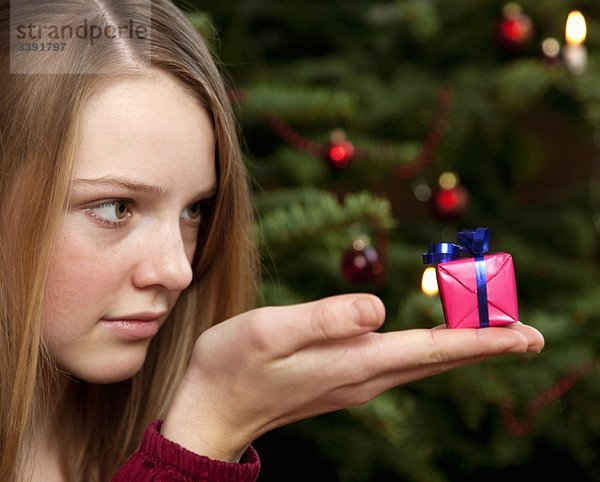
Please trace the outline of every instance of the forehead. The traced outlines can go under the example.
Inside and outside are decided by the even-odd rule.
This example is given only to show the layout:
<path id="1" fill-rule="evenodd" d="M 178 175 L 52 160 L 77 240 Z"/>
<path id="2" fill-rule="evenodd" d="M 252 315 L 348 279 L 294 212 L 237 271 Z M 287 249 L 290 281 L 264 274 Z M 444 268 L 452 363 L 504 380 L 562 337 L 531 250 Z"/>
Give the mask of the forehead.
<path id="1" fill-rule="evenodd" d="M 74 178 L 96 178 L 108 176 L 121 176 L 139 179 L 150 184 L 158 184 L 178 189 L 195 190 L 199 187 L 208 187 L 215 183 L 215 144 L 212 124 L 209 116 L 198 100 L 188 93 L 171 74 L 153 70 L 153 75 L 122 78 L 109 83 L 86 101 L 80 122 L 80 136 L 75 166 Z"/>

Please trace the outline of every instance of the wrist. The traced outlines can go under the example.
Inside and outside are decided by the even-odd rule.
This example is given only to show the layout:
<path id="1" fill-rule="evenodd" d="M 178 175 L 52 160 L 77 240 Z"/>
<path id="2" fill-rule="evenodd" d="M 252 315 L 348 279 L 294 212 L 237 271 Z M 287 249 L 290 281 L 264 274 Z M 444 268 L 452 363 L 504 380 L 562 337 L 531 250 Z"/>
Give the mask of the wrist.
<path id="1" fill-rule="evenodd" d="M 164 418 L 161 430 L 161 434 L 166 438 L 199 455 L 206 456 L 214 460 L 229 462 L 238 462 L 248 447 L 254 439 L 224 420 L 219 414 L 223 407 L 214 407 L 202 396 L 195 391 L 189 390 L 182 386 L 176 394 L 167 414 Z"/>

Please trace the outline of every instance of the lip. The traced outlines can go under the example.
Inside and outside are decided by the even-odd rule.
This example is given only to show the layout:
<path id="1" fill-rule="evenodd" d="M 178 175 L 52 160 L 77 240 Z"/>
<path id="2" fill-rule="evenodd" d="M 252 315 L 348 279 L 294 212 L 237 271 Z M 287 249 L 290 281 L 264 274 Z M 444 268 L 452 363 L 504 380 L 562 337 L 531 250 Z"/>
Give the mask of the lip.
<path id="1" fill-rule="evenodd" d="M 167 311 L 159 313 L 149 312 L 143 312 L 125 315 L 112 317 L 111 318 L 105 317 L 101 320 L 111 322 L 122 321 L 143 322 L 147 322 L 156 321 L 165 315 Z"/>
<path id="2" fill-rule="evenodd" d="M 149 312 L 144 312 L 109 318 L 104 318 L 99 321 L 101 325 L 120 338 L 128 340 L 141 340 L 150 338 L 154 336 L 158 333 L 160 326 L 158 320 L 166 314 L 166 312 L 159 313 Z"/>

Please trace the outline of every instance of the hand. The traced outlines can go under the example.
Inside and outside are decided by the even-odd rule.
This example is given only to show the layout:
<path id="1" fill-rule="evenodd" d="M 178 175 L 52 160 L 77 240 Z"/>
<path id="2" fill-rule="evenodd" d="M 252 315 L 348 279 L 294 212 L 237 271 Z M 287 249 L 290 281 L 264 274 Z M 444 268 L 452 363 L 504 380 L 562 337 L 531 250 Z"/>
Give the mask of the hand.
<path id="1" fill-rule="evenodd" d="M 291 306 L 259 308 L 237 316 L 212 327 L 197 339 L 189 367 L 163 425 L 162 434 L 197 453 L 221 460 L 236 461 L 254 439 L 270 430 L 298 420 L 339 409 L 363 404 L 384 391 L 399 385 L 494 356 L 509 353 L 540 352 L 545 341 L 539 331 L 520 323 L 507 326 L 481 329 L 447 329 L 443 327 L 383 333 L 374 332 L 384 322 L 385 308 L 376 296 L 365 294 L 348 294 Z"/>

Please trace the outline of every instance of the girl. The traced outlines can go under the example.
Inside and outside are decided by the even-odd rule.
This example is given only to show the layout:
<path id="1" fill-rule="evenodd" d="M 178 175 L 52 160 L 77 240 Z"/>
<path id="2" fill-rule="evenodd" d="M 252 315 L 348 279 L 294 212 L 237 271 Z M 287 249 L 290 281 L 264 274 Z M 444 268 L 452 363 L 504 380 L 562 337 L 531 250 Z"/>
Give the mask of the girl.
<path id="1" fill-rule="evenodd" d="M 0 479 L 4 481 L 209 480 L 256 480 L 260 461 L 250 443 L 263 433 L 294 421 L 365 402 L 389 388 L 496 355 L 542 350 L 544 338 L 534 329 L 523 325 L 479 330 L 417 330 L 376 334 L 385 317 L 382 301 L 369 294 L 344 295 L 292 306 L 252 309 L 258 267 L 248 188 L 231 109 L 221 77 L 202 39 L 185 18 L 168 0 L 107 0 L 17 1 L 0 0 L 0 417 Z"/>

